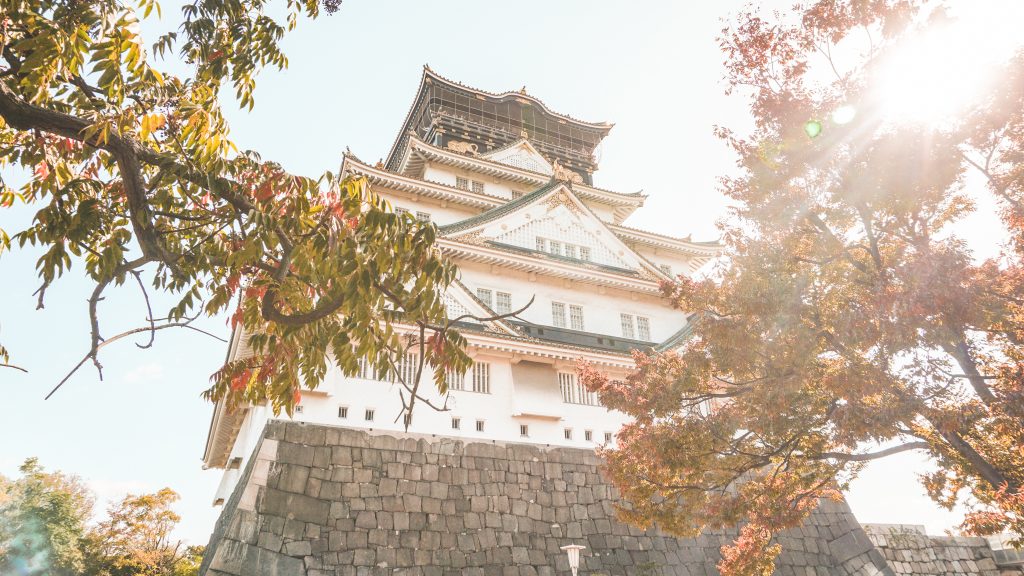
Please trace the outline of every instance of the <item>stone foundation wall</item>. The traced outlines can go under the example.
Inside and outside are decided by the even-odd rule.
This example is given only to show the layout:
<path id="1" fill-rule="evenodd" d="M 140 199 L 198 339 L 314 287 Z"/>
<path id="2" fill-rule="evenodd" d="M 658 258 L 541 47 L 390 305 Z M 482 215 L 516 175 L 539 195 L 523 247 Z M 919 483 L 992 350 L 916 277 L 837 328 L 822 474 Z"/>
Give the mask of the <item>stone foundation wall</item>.
<path id="1" fill-rule="evenodd" d="M 592 451 L 562 448 L 545 450 L 538 446 L 467 443 L 451 439 L 373 435 L 350 429 L 277 421 L 271 422 L 217 523 L 200 573 L 208 576 L 242 575 L 293 576 L 552 576 L 570 573 L 561 545 L 582 544 L 588 548 L 581 553 L 581 575 L 715 575 L 721 545 L 731 540 L 730 535 L 710 533 L 691 539 L 674 538 L 653 530 L 643 531 L 615 521 L 616 492 L 598 473 L 599 460 Z M 897 573 L 843 503 L 824 502 L 803 527 L 783 533 L 778 540 L 785 550 L 777 562 L 777 574 L 809 576 Z M 957 574 L 990 574 L 980 569 Z"/>

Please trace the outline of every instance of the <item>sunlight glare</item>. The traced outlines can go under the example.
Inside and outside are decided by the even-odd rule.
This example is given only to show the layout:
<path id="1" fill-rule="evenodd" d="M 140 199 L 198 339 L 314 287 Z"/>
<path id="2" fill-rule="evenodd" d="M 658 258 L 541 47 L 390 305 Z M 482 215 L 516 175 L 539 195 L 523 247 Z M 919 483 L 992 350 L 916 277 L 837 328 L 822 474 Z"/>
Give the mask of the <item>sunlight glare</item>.
<path id="1" fill-rule="evenodd" d="M 922 32 L 909 36 L 880 61 L 872 79 L 875 89 L 872 98 L 884 120 L 894 122 L 944 124 L 953 120 L 967 109 L 974 99 L 982 95 L 988 85 L 998 80 L 996 72 L 998 64 L 1021 46 L 1020 36 L 1012 31 L 1001 31 L 1001 26 L 1011 19 L 1004 13 L 1000 19 L 993 13 L 986 14 L 980 9 L 966 9 L 960 13 L 954 13 L 949 21 L 931 26 Z"/>

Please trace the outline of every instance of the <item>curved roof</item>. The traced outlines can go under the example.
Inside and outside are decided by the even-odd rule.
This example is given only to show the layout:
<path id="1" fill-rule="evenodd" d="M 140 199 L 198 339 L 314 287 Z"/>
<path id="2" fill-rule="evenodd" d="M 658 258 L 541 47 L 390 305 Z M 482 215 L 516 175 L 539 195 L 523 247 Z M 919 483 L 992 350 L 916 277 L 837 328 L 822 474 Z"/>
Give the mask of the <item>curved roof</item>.
<path id="1" fill-rule="evenodd" d="M 540 99 L 525 92 L 525 87 L 518 91 L 508 91 L 500 93 L 493 93 L 467 86 L 459 82 L 443 77 L 431 69 L 428 64 L 425 64 L 423 78 L 421 82 L 421 89 L 427 78 L 432 79 L 458 89 L 499 101 L 510 99 L 526 99 L 538 105 L 543 111 L 551 116 L 586 127 L 601 129 L 606 135 L 615 124 L 606 122 L 589 122 L 574 118 L 568 115 L 558 113 L 553 111 Z"/>
<path id="2" fill-rule="evenodd" d="M 451 89 L 464 92 L 479 98 L 499 103 L 503 103 L 511 100 L 526 101 L 539 107 L 543 113 L 560 121 L 573 124 L 600 133 L 603 139 L 615 124 L 606 122 L 587 122 L 567 115 L 554 112 L 541 100 L 526 93 L 525 88 L 518 91 L 508 91 L 500 93 L 494 93 L 467 86 L 459 82 L 443 77 L 431 69 L 428 64 L 424 64 L 423 72 L 417 92 L 417 96 L 412 100 L 401 128 L 396 137 L 388 153 L 386 164 L 391 166 L 404 138 L 410 129 L 410 125 L 418 105 L 428 85 L 432 82 L 436 82 Z"/>

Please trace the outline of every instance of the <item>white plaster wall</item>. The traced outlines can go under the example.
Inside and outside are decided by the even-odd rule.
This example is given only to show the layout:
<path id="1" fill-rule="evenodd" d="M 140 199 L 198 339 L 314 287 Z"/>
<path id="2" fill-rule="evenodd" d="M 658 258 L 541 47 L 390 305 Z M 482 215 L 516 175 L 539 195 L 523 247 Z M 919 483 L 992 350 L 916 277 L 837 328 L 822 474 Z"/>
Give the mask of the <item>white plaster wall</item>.
<path id="1" fill-rule="evenodd" d="M 586 332 L 618 337 L 622 337 L 620 314 L 624 313 L 648 317 L 650 321 L 652 342 L 661 342 L 679 330 L 685 323 L 685 314 L 672 308 L 665 299 L 655 295 L 644 295 L 617 289 L 599 287 L 592 285 L 536 275 L 534 282 L 527 273 L 472 263 L 459 262 L 461 279 L 475 294 L 478 287 L 510 293 L 513 310 L 527 304 L 532 296 L 536 296 L 533 305 L 519 316 L 528 322 L 549 326 L 553 325 L 551 302 L 556 301 L 571 305 L 581 305 L 584 311 L 584 328 Z"/>
<path id="2" fill-rule="evenodd" d="M 422 403 L 417 404 L 409 432 L 459 438 L 476 441 L 515 442 L 583 448 L 595 448 L 605 444 L 605 433 L 615 434 L 629 419 L 625 414 L 602 407 L 562 403 L 552 410 L 560 415 L 560 419 L 514 416 L 516 388 L 512 380 L 512 357 L 506 354 L 482 353 L 471 347 L 470 353 L 476 361 L 490 363 L 490 394 L 467 391 L 450 391 L 446 411 L 437 411 Z M 299 404 L 302 408 L 290 418 L 299 421 L 377 431 L 405 432 L 400 415 L 399 384 L 346 377 L 334 366 L 316 392 L 305 392 Z M 247 415 L 232 451 L 232 457 L 243 457 L 239 470 L 245 468 L 266 422 L 271 418 L 289 419 L 285 413 L 275 416 L 267 407 L 254 407 Z M 425 373 L 419 392 L 437 406 L 444 406 L 444 399 L 434 386 L 431 375 Z M 229 499 L 239 475 L 238 470 L 226 470 L 215 498 Z M 552 396 L 561 398 L 557 382 L 552 380 Z M 365 413 L 368 408 L 375 410 L 374 421 L 366 421 Z M 520 424 L 526 424 L 530 430 L 527 437 L 520 436 Z M 452 417 L 461 418 L 460 430 L 452 429 Z M 476 432 L 477 419 L 485 420 L 484 432 Z M 573 438 L 566 441 L 564 431 L 567 427 L 573 429 Z M 348 407 L 347 418 L 339 418 L 340 406 Z M 593 439 L 586 442 L 584 430 L 593 430 Z M 559 366 L 562 371 L 574 371 L 574 366 L 568 364 Z"/>

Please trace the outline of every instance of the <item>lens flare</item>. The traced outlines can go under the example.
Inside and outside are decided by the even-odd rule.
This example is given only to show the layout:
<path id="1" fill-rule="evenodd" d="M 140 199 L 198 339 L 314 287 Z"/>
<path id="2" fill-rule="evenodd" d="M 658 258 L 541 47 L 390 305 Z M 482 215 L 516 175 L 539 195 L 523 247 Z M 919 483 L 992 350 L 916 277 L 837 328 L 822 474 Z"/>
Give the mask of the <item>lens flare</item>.
<path id="1" fill-rule="evenodd" d="M 812 120 L 805 123 L 804 128 L 804 132 L 812 139 L 820 135 L 822 131 L 822 125 L 820 121 Z"/>
<path id="2" fill-rule="evenodd" d="M 831 118 L 834 123 L 841 125 L 847 124 L 853 120 L 856 116 L 856 109 L 852 106 L 846 104 L 835 109 L 832 113 Z"/>

